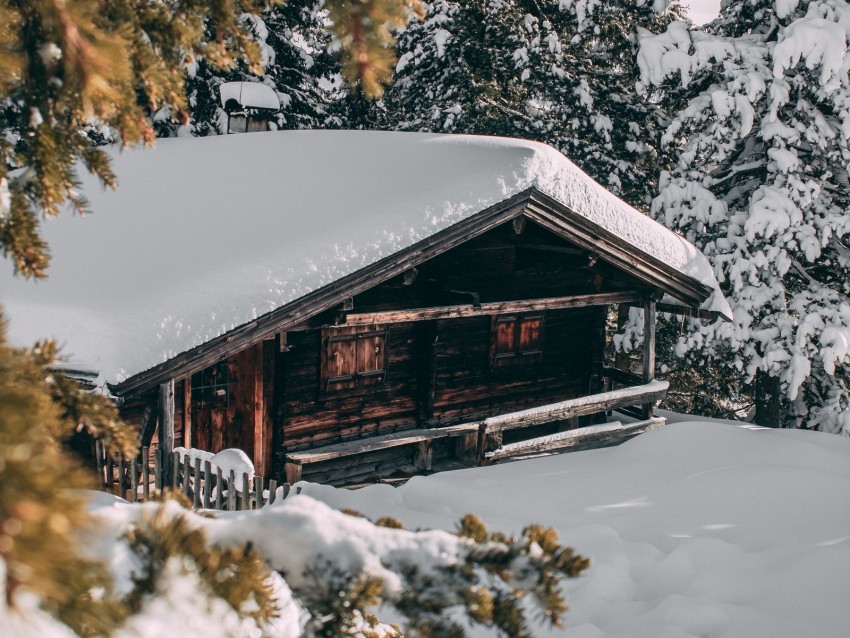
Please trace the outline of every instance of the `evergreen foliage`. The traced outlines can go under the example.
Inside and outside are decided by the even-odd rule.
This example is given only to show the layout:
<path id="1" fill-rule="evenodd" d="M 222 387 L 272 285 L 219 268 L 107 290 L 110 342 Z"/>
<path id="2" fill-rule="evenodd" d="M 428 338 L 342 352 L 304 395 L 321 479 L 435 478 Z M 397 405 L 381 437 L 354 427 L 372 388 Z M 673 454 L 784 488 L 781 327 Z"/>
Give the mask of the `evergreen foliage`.
<path id="1" fill-rule="evenodd" d="M 4 564 L 2 590 L 13 606 L 19 589 L 37 594 L 47 609 L 81 636 L 103 635 L 123 618 L 125 610 L 109 593 L 109 582 L 100 564 L 77 554 L 73 549 L 78 535 L 87 523 L 83 497 L 72 489 L 56 490 L 57 480 L 70 489 L 90 486 L 89 478 L 62 449 L 61 444 L 77 428 L 79 418 L 88 419 L 93 430 L 104 423 L 116 443 L 121 442 L 123 451 L 132 452 L 125 434 L 112 418 L 114 407 L 104 399 L 93 395 L 81 399 L 82 389 L 49 366 L 56 364 L 52 344 L 44 343 L 31 350 L 13 349 L 5 341 L 5 324 L 0 314 L 0 563 Z M 96 586 L 106 592 L 101 596 L 93 596 Z"/>
<path id="2" fill-rule="evenodd" d="M 676 165 L 662 175 L 660 196 L 653 203 L 653 213 L 660 222 L 683 233 L 709 257 L 736 314 L 734 323 L 718 322 L 705 326 L 690 322 L 677 347 L 689 368 L 716 367 L 720 376 L 730 379 L 729 395 L 754 393 L 758 423 L 802 427 L 850 433 L 850 297 L 850 184 L 847 177 L 850 164 L 850 57 L 846 54 L 850 33 L 850 10 L 845 2 L 826 0 L 775 2 L 771 0 L 734 0 L 724 3 L 722 15 L 703 32 L 678 22 L 665 33 L 644 39 L 642 53 L 643 85 L 666 88 L 674 117 L 663 138 Z"/>
<path id="3" fill-rule="evenodd" d="M 338 68 L 337 60 L 328 51 L 331 44 L 331 34 L 327 27 L 325 12 L 320 11 L 316 0 L 288 0 L 283 4 L 270 4 L 259 14 L 243 16 L 243 21 L 260 53 L 260 69 L 252 68 L 242 60 L 237 60 L 234 66 L 223 69 L 203 59 L 186 67 L 187 122 L 176 122 L 168 107 L 152 115 L 158 137 L 164 137 L 182 133 L 181 126 L 186 123 L 190 134 L 200 136 L 226 133 L 227 116 L 221 105 L 219 87 L 223 82 L 240 81 L 256 81 L 271 87 L 276 91 L 281 102 L 281 110 L 273 117 L 273 127 L 279 129 L 319 128 L 326 118 L 328 96 L 320 87 L 330 73 Z M 207 33 L 212 29 L 208 22 Z"/>
<path id="4" fill-rule="evenodd" d="M 412 24 L 399 37 L 399 60 L 396 79 L 372 117 L 384 129 L 499 135 L 538 140 L 556 146 L 594 178 L 638 207 L 649 205 L 659 158 L 655 146 L 666 118 L 654 101 L 640 98 L 633 87 L 639 75 L 636 60 L 639 29 L 661 29 L 678 10 L 677 3 L 661 15 L 646 3 L 626 1 L 596 3 L 543 0 L 504 2 L 438 0 L 430 4 L 425 21 Z"/>

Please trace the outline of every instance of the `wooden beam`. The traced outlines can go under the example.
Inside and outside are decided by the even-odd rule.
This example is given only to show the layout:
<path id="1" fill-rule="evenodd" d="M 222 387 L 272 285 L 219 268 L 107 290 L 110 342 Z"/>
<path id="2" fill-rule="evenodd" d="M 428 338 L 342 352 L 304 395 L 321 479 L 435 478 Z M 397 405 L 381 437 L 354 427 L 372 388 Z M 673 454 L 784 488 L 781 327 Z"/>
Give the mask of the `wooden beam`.
<path id="1" fill-rule="evenodd" d="M 484 420 L 488 433 L 524 428 L 606 411 L 629 405 L 639 405 L 663 399 L 666 395 L 669 386 L 668 382 L 655 381 L 648 384 L 581 397 L 546 406 L 545 409 L 533 408 L 513 413 L 488 418 Z"/>
<path id="2" fill-rule="evenodd" d="M 681 315 L 692 318 L 697 318 L 711 320 L 722 319 L 729 322 L 728 318 L 718 312 L 685 306 L 667 303 L 659 303 L 655 304 L 657 312 Z"/>
<path id="3" fill-rule="evenodd" d="M 513 456 L 538 453 L 558 450 L 573 451 L 602 448 L 617 445 L 639 434 L 666 425 L 666 419 L 656 417 L 607 430 L 595 425 L 513 444 L 486 454 L 486 459 L 490 462 Z"/>
<path id="4" fill-rule="evenodd" d="M 643 382 L 647 383 L 654 379 L 656 358 L 655 345 L 656 315 L 656 302 L 652 300 L 648 300 L 644 304 L 643 308 L 644 312 L 644 336 L 643 359 Z"/>
<path id="5" fill-rule="evenodd" d="M 644 383 L 648 383 L 654 379 L 656 362 L 655 341 L 656 317 L 656 301 L 649 299 L 644 304 L 644 336 L 643 359 L 643 379 Z M 654 401 L 642 403 L 642 415 L 644 419 L 649 419 L 653 417 Z"/>
<path id="6" fill-rule="evenodd" d="M 146 405 L 143 412 L 139 429 L 140 445 L 143 447 L 149 446 L 152 440 L 153 435 L 156 428 L 158 412 L 156 399 Z"/>
<path id="7" fill-rule="evenodd" d="M 288 463 L 306 464 L 335 459 L 400 446 L 425 442 L 438 438 L 443 438 L 461 436 L 478 433 L 479 424 L 476 422 L 438 428 L 409 430 L 347 442 L 328 445 L 308 451 L 288 453 L 286 457 Z"/>
<path id="8" fill-rule="evenodd" d="M 182 385 L 183 391 L 183 446 L 187 448 L 193 447 L 192 427 L 191 418 L 191 377 L 188 376 L 183 379 Z"/>
<path id="9" fill-rule="evenodd" d="M 175 410 L 174 393 L 174 378 L 160 384 L 159 399 L 159 442 L 160 448 L 170 454 L 173 450 L 174 446 L 174 414 Z"/>
<path id="10" fill-rule="evenodd" d="M 480 305 L 468 304 L 365 313 L 348 313 L 345 326 L 395 323 L 441 319 L 492 315 L 547 310 L 575 308 L 633 302 L 644 298 L 644 294 L 633 291 L 605 293 L 561 297 L 481 303 Z"/>

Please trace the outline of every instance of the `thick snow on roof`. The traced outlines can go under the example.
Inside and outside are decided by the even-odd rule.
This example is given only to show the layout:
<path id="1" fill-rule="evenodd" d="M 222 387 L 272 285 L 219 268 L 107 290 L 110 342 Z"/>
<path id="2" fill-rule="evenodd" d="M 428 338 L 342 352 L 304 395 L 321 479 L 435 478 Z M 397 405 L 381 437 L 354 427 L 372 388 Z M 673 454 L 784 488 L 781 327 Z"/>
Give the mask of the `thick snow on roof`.
<path id="1" fill-rule="evenodd" d="M 280 107 L 280 101 L 275 91 L 270 87 L 266 85 L 254 82 L 231 82 L 220 85 L 220 94 L 222 107 L 228 100 L 233 99 L 244 107 L 269 109 L 278 110 Z"/>
<path id="2" fill-rule="evenodd" d="M 120 381 L 385 257 L 533 185 L 644 251 L 718 290 L 708 260 L 694 246 L 608 193 L 553 148 L 528 141 L 470 136 L 342 131 L 302 131 L 158 141 L 156 148 L 115 153 L 114 168 L 120 182 L 117 190 L 104 192 L 89 175 L 82 182 L 94 213 L 81 218 L 67 214 L 45 221 L 43 230 L 53 255 L 48 280 L 35 282 L 13 277 L 8 263 L 0 274 L 0 299 L 7 309 L 12 341 L 24 346 L 47 336 L 59 340 L 72 364 L 101 372 L 103 381 Z M 708 309 L 730 312 L 719 290 L 703 306 Z"/>

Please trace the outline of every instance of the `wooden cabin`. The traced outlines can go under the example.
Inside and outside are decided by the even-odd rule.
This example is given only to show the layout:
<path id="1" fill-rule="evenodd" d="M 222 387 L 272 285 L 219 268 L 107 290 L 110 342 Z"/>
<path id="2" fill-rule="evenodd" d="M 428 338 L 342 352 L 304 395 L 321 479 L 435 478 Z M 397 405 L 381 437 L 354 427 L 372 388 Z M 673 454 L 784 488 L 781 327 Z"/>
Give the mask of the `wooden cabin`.
<path id="1" fill-rule="evenodd" d="M 184 445 L 214 452 L 235 446 L 251 456 L 258 475 L 294 481 L 302 477 L 332 483 L 386 475 L 406 466 L 427 470 L 443 458 L 475 463 L 523 451 L 605 442 L 664 423 L 652 417 L 652 405 L 666 394 L 666 384 L 654 381 L 654 328 L 657 309 L 707 316 L 725 312 L 713 279 L 699 278 L 653 254 L 568 204 L 531 185 L 366 264 L 331 278 L 294 299 L 108 386 L 120 404 L 122 416 L 137 427 L 145 444 L 155 435 L 162 446 Z M 643 368 L 639 373 L 605 367 L 606 321 L 616 307 L 642 307 L 644 314 Z M 622 407 L 638 417 L 636 426 L 605 427 L 606 413 Z M 656 224 L 616 200 L 638 222 Z"/>

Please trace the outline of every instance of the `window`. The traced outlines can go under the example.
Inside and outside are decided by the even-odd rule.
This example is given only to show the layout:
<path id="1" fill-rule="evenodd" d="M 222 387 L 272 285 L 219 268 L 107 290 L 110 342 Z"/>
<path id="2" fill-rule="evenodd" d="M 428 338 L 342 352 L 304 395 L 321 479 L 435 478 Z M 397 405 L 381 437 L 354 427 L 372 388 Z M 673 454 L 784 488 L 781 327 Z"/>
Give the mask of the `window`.
<path id="1" fill-rule="evenodd" d="M 493 327 L 492 365 L 495 370 L 542 361 L 543 331 L 543 314 L 535 315 L 519 315 L 495 317 Z"/>
<path id="2" fill-rule="evenodd" d="M 235 382 L 227 360 L 223 359 L 209 367 L 193 374 L 191 378 L 191 399 L 193 408 L 227 408 L 231 402 L 232 387 Z"/>
<path id="3" fill-rule="evenodd" d="M 322 390 L 330 392 L 383 383 L 385 379 L 386 355 L 386 330 L 371 326 L 327 329 L 323 331 Z"/>

